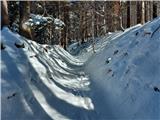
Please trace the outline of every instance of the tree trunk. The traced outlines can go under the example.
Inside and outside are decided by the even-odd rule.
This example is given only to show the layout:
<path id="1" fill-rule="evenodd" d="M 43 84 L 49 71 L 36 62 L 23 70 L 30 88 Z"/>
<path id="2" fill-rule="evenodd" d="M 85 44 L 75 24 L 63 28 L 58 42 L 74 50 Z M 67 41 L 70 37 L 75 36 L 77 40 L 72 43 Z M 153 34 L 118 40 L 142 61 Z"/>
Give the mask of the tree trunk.
<path id="1" fill-rule="evenodd" d="M 160 2 L 157 2 L 157 16 L 160 16 Z"/>
<path id="2" fill-rule="evenodd" d="M 130 1 L 127 1 L 127 28 L 130 27 Z"/>
<path id="3" fill-rule="evenodd" d="M 1 30 L 4 26 L 8 26 L 9 25 L 9 21 L 8 10 L 7 1 L 6 0 L 2 0 L 1 3 L 2 7 L 1 8 L 1 16 L 2 14 L 1 23 Z"/>
<path id="4" fill-rule="evenodd" d="M 145 9 L 146 7 L 145 12 L 145 22 L 149 21 L 150 19 L 150 1 L 146 1 L 145 4 Z"/>
<path id="5" fill-rule="evenodd" d="M 156 18 L 157 16 L 157 2 L 155 1 L 153 1 L 153 18 Z"/>
<path id="6" fill-rule="evenodd" d="M 95 25 L 95 6 L 94 2 L 90 3 L 93 4 L 91 5 L 94 6 L 94 7 L 93 7 L 92 8 L 92 15 L 91 13 L 92 17 L 91 24 L 92 28 L 92 32 L 91 30 L 92 34 L 91 32 L 92 36 L 92 43 L 93 53 L 95 53 L 95 28 L 93 27 L 95 27 L 94 23 Z"/>
<path id="7" fill-rule="evenodd" d="M 141 12 L 142 8 L 141 1 L 137 1 L 137 23 L 141 23 L 142 14 L 142 10 Z"/>
<path id="8" fill-rule="evenodd" d="M 141 23 L 142 24 L 146 23 L 145 22 L 145 2 L 143 0 L 141 1 L 142 3 L 142 11 L 141 9 L 142 13 L 141 16 L 142 14 Z"/>
<path id="9" fill-rule="evenodd" d="M 30 39 L 34 40 L 33 39 L 31 31 L 32 30 L 28 27 L 30 26 L 28 26 L 24 23 L 29 19 L 30 11 L 30 2 L 28 1 L 20 1 L 19 6 L 20 4 L 19 14 L 20 12 L 20 26 L 19 31 L 20 35 L 22 35 L 27 38 Z"/>
<path id="10" fill-rule="evenodd" d="M 123 1 L 121 4 L 121 10 L 122 20 L 122 24 L 124 28 L 127 28 L 127 6 L 126 2 L 124 3 Z"/>
<path id="11" fill-rule="evenodd" d="M 137 11 L 137 1 L 131 1 L 130 4 L 130 26 L 133 26 L 137 24 L 137 14 L 136 9 Z"/>
<path id="12" fill-rule="evenodd" d="M 66 50 L 67 49 L 68 39 L 68 32 L 69 18 L 69 9 L 67 4 L 65 1 L 61 3 L 63 8 L 63 12 L 62 19 L 65 23 L 65 25 L 62 31 L 60 32 L 62 33 L 61 36 L 62 34 L 61 38 L 60 43 L 61 41 L 61 46 Z"/>
<path id="13" fill-rule="evenodd" d="M 121 6 L 120 5 L 120 1 L 114 1 L 113 8 L 114 9 L 113 14 L 114 12 L 113 17 L 113 21 L 114 19 L 113 24 L 113 30 L 115 31 L 116 30 L 120 30 L 121 29 L 120 24 L 121 20 L 120 22 L 121 18 L 120 20 L 120 12 Z"/>
<path id="14" fill-rule="evenodd" d="M 84 41 L 84 24 L 83 26 L 84 20 L 84 14 L 83 16 L 84 11 L 81 11 L 80 14 L 80 18 L 79 23 L 80 21 L 79 28 L 79 35 L 81 42 L 79 43 L 83 43 Z"/>
<path id="15" fill-rule="evenodd" d="M 106 11 L 106 5 L 104 1 L 103 10 L 104 15 L 103 22 L 103 26 L 106 26 L 106 22 L 107 24 L 106 19 L 106 14 L 105 9 Z M 103 33 L 104 35 L 108 32 L 107 31 L 106 27 L 103 27 Z"/>

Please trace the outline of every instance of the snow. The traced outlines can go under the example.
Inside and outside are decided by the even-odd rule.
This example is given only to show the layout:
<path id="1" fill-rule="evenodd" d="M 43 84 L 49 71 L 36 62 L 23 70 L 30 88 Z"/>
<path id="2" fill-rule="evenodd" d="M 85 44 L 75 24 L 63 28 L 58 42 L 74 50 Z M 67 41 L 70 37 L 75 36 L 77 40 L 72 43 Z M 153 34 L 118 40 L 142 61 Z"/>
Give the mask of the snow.
<path id="1" fill-rule="evenodd" d="M 44 17 L 40 15 L 30 14 L 30 19 L 29 19 L 24 23 L 27 25 L 32 27 L 33 26 L 37 26 L 43 24 L 47 24 L 49 20 L 50 21 L 54 20 L 50 17 Z"/>
<path id="2" fill-rule="evenodd" d="M 61 27 L 65 25 L 65 23 L 61 20 L 57 18 L 54 19 L 54 24 Z"/>
<path id="3" fill-rule="evenodd" d="M 98 118 L 103 119 L 116 119 L 120 118 L 125 119 L 156 119 L 156 120 L 160 119 L 160 93 L 154 90 L 155 87 L 160 89 L 160 44 L 160 28 L 157 29 L 160 23 L 160 18 L 158 18 L 153 21 L 145 24 L 143 27 L 133 28 L 122 34 L 118 37 L 113 39 L 101 52 L 99 52 L 88 60 L 86 68 L 87 73 L 89 73 L 92 80 L 92 85 L 93 91 L 92 100 L 95 101 L 94 104 L 95 107 L 98 112 Z M 155 30 L 155 34 L 152 38 L 150 34 L 145 34 L 146 30 L 151 32 L 152 35 Z M 106 60 L 109 60 L 110 57 L 110 62 L 106 63 Z M 134 34 L 138 32 L 140 33 L 138 35 Z"/>
<path id="4" fill-rule="evenodd" d="M 28 120 L 41 119 L 47 120 L 54 119 L 54 120 L 67 119 L 81 120 L 88 119 L 100 120 L 113 119 L 153 119 L 157 120 L 160 119 L 160 40 L 160 18 L 156 18 L 156 19 L 143 25 L 137 25 L 125 30 L 124 32 L 109 33 L 105 36 L 101 38 L 96 38 L 96 43 L 95 47 L 96 53 L 93 54 L 91 43 L 87 43 L 80 47 L 76 42 L 68 48 L 69 53 L 59 46 L 57 45 L 52 46 L 46 45 L 41 45 L 33 41 L 31 41 L 17 34 L 12 32 L 5 26 L 1 32 L 1 41 L 4 45 L 6 49 L 1 50 L 1 81 L 2 93 L 1 97 L 2 115 L 2 119 L 30 119 Z M 75 54 L 74 56 L 70 54 L 71 53 Z M 16 47 L 17 44 L 20 48 Z"/>
<path id="5" fill-rule="evenodd" d="M 65 119 L 78 119 L 80 114 L 84 115 L 81 118 L 82 120 L 85 116 L 83 111 L 91 111 L 95 108 L 91 99 L 87 95 L 83 94 L 89 90 L 89 83 L 88 76 L 83 72 L 82 68 L 84 65 L 84 63 L 72 56 L 61 48 L 60 46 L 54 46 L 40 45 L 35 42 L 27 40 L 19 35 L 13 33 L 7 28 L 3 28 L 2 33 L 2 39 L 3 43 L 6 48 L 1 51 L 2 58 L 1 61 L 1 66 L 2 77 L 1 75 L 2 95 L 1 97 L 2 101 L 2 119 Z M 15 43 L 22 45 L 24 42 L 25 48 L 16 48 Z M 70 112 L 74 110 L 76 112 Z"/>
<path id="6" fill-rule="evenodd" d="M 55 25 L 55 29 L 59 29 L 64 27 L 62 26 L 65 26 L 65 23 L 61 20 L 57 18 L 53 18 L 52 16 L 45 17 L 41 15 L 31 14 L 30 15 L 30 19 L 27 20 L 24 24 L 31 27 L 38 26 L 47 25 L 49 23 L 53 23 Z"/>

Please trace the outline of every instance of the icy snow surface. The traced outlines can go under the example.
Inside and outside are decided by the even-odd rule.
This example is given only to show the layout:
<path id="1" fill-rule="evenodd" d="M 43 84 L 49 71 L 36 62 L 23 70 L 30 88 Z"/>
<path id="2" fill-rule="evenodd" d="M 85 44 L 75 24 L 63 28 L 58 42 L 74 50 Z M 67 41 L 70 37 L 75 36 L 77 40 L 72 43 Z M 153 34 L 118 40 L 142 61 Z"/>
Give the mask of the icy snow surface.
<path id="1" fill-rule="evenodd" d="M 6 49 L 1 50 L 1 84 L 2 88 L 1 101 L 2 111 L 1 115 L 3 120 L 19 120 L 23 119 L 28 120 L 46 120 L 55 119 L 53 120 L 68 119 L 80 120 L 89 119 L 97 120 L 118 119 L 142 119 L 153 119 L 157 120 L 160 119 L 160 18 L 158 18 L 153 21 L 147 23 L 143 26 L 139 25 L 132 27 L 122 32 L 113 33 L 101 40 L 97 41 L 95 48 L 97 53 L 93 54 L 91 44 L 82 50 L 78 56 L 73 56 L 58 46 L 39 45 L 35 42 L 26 39 L 17 34 L 11 32 L 8 28 L 4 28 L 1 32 L 1 41 L 4 45 Z M 18 47 L 15 45 L 23 46 L 23 48 Z"/>

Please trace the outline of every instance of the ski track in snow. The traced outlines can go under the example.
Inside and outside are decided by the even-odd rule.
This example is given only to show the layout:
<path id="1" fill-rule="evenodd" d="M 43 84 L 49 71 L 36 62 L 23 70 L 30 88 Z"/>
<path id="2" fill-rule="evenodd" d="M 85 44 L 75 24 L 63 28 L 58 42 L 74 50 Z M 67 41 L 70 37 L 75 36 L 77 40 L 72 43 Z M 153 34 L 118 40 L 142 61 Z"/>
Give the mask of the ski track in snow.
<path id="1" fill-rule="evenodd" d="M 1 51 L 1 70 L 2 74 L 1 76 L 2 94 L 1 98 L 2 102 L 2 119 L 12 120 L 13 119 L 33 119 L 46 120 L 50 119 L 59 120 L 66 120 L 71 119 L 78 120 L 91 119 L 95 120 L 118 119 L 153 119 L 157 120 L 160 119 L 160 98 L 159 94 L 160 84 L 160 56 L 158 56 L 160 53 L 160 17 L 143 25 L 137 25 L 125 30 L 124 32 L 119 32 L 113 33 L 108 36 L 104 37 L 101 41 L 97 41 L 95 48 L 96 52 L 97 53 L 93 54 L 91 45 L 81 50 L 78 56 L 73 56 L 57 45 L 53 46 L 44 45 L 40 45 L 33 41 L 29 41 L 17 34 L 13 33 L 6 27 L 2 30 L 2 42 L 6 48 Z M 17 48 L 14 44 L 22 45 L 24 42 L 25 48 Z M 69 48 L 69 49 L 72 54 L 72 48 Z M 73 48 L 77 47 L 72 45 Z"/>

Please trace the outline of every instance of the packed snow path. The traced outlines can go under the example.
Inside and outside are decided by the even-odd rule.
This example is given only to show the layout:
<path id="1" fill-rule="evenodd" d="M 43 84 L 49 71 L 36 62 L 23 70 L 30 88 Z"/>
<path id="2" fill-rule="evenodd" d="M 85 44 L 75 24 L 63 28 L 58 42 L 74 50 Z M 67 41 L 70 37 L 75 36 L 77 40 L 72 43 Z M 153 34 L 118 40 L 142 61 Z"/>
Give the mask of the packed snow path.
<path id="1" fill-rule="evenodd" d="M 93 54 L 91 46 L 83 49 L 79 56 L 73 56 L 58 46 L 54 46 L 40 45 L 32 41 L 26 40 L 17 34 L 12 33 L 8 28 L 3 28 L 2 32 L 1 57 L 1 76 L 2 94 L 1 98 L 2 102 L 2 119 L 10 120 L 15 119 L 34 119 L 47 120 L 53 119 L 57 120 L 64 119 L 62 120 L 71 119 L 78 120 L 91 119 L 95 120 L 118 119 L 153 119 L 157 120 L 160 119 L 160 55 L 160 18 L 158 18 L 153 21 L 148 23 L 143 26 L 138 25 L 121 32 L 114 33 L 100 41 L 96 45 L 96 54 Z"/>

